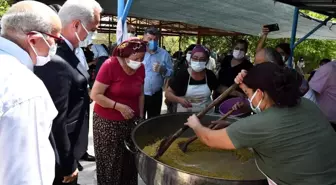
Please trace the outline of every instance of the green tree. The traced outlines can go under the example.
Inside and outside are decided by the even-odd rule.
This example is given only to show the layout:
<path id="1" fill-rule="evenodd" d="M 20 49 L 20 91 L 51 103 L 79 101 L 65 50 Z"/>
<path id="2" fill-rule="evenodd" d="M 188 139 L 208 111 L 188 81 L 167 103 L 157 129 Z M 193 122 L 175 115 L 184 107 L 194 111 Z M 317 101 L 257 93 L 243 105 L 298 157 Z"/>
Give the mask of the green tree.
<path id="1" fill-rule="evenodd" d="M 7 10 L 8 9 L 11 2 L 12 1 L 6 0 L 0 0 L 0 17 L 4 16 L 3 15 Z"/>

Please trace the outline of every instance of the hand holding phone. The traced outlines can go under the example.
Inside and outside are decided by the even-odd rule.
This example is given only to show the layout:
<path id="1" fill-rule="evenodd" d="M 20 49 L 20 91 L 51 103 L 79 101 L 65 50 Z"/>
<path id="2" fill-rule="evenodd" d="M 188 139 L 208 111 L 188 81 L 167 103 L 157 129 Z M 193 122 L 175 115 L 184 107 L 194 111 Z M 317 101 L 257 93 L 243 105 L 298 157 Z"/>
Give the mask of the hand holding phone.
<path id="1" fill-rule="evenodd" d="M 280 29 L 279 30 L 279 25 L 277 24 L 270 24 L 268 25 L 264 25 L 263 28 L 263 33 L 268 32 L 266 31 L 270 32 L 279 31 Z"/>

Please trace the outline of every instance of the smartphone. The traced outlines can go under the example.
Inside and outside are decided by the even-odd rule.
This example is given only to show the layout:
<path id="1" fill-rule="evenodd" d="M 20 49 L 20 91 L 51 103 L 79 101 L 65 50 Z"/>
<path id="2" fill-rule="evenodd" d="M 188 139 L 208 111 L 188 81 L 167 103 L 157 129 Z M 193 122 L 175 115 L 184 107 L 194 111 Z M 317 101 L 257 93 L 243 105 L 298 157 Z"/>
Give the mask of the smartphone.
<path id="1" fill-rule="evenodd" d="M 265 25 L 264 27 L 269 29 L 269 32 L 279 31 L 280 29 L 279 30 L 279 25 L 277 24 L 271 24 L 269 25 Z"/>

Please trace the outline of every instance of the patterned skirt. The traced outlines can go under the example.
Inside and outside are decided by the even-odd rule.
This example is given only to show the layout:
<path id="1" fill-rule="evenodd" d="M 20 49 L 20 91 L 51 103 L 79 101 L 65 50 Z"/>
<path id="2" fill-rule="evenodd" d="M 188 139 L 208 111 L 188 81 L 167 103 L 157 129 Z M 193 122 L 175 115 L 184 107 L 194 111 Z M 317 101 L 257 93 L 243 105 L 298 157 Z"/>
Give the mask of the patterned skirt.
<path id="1" fill-rule="evenodd" d="M 97 179 L 98 185 L 137 185 L 137 170 L 135 164 L 135 160 L 134 155 L 127 150 L 124 145 L 124 140 L 131 142 L 131 131 L 135 126 L 134 122 L 138 120 L 136 119 L 131 120 L 115 121 L 109 120 L 102 118 L 95 113 L 94 112 L 93 119 L 93 127 L 94 149 L 96 158 L 97 174 Z"/>

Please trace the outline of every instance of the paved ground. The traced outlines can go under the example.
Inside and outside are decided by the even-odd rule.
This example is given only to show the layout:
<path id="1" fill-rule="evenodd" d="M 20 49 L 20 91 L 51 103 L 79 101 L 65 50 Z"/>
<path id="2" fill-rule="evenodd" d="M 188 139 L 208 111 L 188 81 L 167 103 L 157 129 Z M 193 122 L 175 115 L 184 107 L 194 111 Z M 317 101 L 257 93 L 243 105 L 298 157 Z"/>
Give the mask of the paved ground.
<path id="1" fill-rule="evenodd" d="M 96 176 L 95 169 L 96 171 L 96 166 L 94 162 L 86 162 L 82 161 L 80 162 L 84 168 L 84 170 L 83 171 L 79 173 L 79 179 L 78 183 L 81 185 L 97 185 Z M 89 134 L 89 143 L 88 150 L 89 154 L 94 155 L 93 141 L 92 126 L 92 110 L 94 102 L 91 105 L 90 129 Z M 166 113 L 167 108 L 166 107 L 164 103 L 162 105 L 162 113 Z M 145 185 L 141 179 L 139 176 L 139 178 L 138 185 Z"/>

